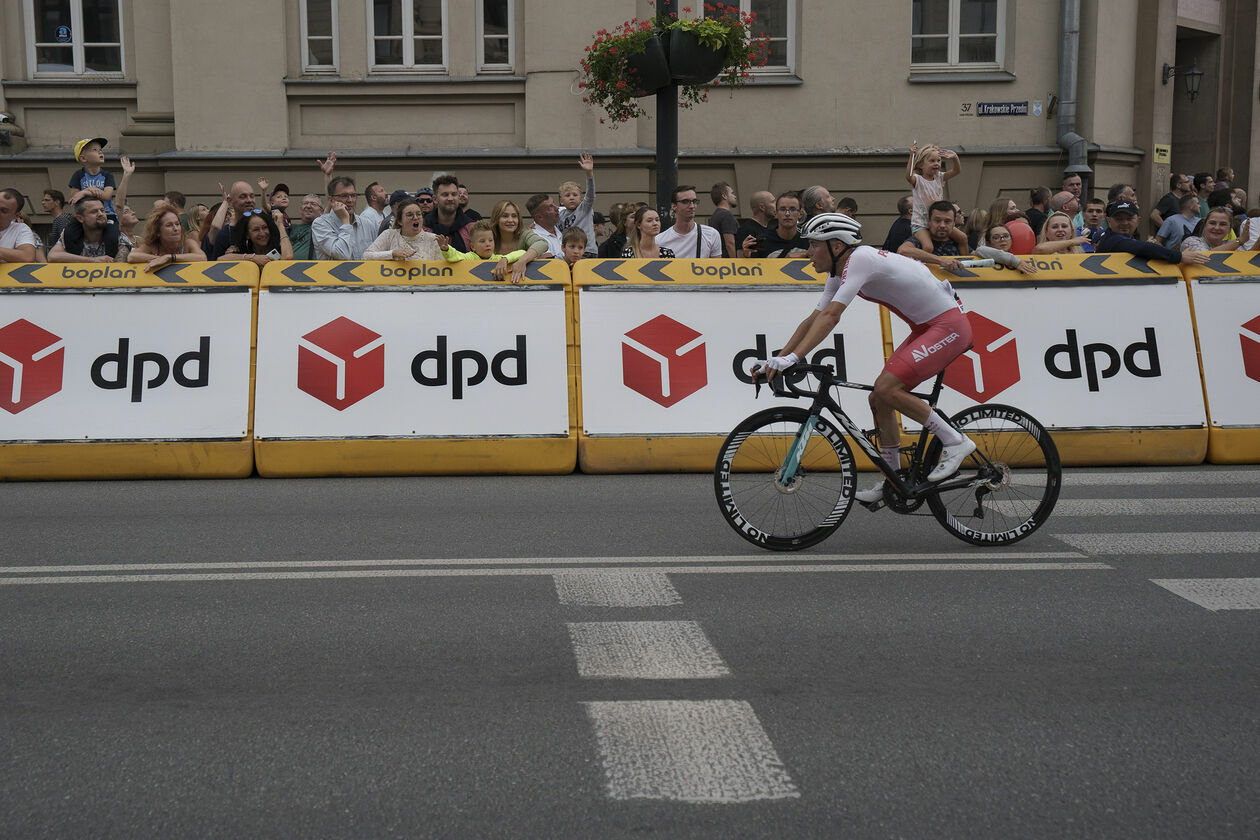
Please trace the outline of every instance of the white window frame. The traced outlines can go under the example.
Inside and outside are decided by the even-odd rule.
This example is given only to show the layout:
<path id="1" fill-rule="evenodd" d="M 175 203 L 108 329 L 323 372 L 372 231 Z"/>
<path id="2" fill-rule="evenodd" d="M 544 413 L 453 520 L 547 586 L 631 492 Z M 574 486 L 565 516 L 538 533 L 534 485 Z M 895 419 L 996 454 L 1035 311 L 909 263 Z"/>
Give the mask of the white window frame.
<path id="1" fill-rule="evenodd" d="M 442 61 L 440 65 L 415 65 L 414 0 L 401 0 L 403 6 L 402 31 L 403 65 L 379 65 L 375 63 L 376 43 L 375 23 L 371 0 L 366 0 L 368 60 L 369 72 L 375 74 L 408 73 L 426 73 L 443 74 L 448 72 L 449 60 L 449 17 L 448 0 L 441 0 L 442 20 L 441 36 L 442 48 Z"/>
<path id="2" fill-rule="evenodd" d="M 786 39 L 786 64 L 752 68 L 751 72 L 758 75 L 791 75 L 795 73 L 796 61 L 797 33 L 797 9 L 799 0 L 782 0 L 786 6 L 787 12 Z M 741 13 L 748 13 L 752 11 L 752 0 L 739 0 L 739 6 Z"/>
<path id="3" fill-rule="evenodd" d="M 988 69 L 1000 69 L 1004 66 L 1006 32 L 1007 0 L 997 0 L 996 21 L 995 54 L 993 62 L 972 62 L 964 63 L 959 61 L 959 40 L 961 33 L 961 0 L 950 0 L 947 44 L 947 62 L 917 63 L 911 62 L 911 66 L 917 70 Z M 923 37 L 914 34 L 913 28 L 909 38 Z"/>
<path id="4" fill-rule="evenodd" d="M 82 0 L 70 0 L 72 39 L 70 43 L 74 70 L 70 72 L 38 71 L 37 46 L 67 46 L 63 44 L 35 44 L 35 0 L 24 0 L 28 78 L 87 78 L 120 79 L 125 78 L 127 59 L 123 31 L 122 0 L 114 0 L 118 9 L 119 39 L 118 43 L 121 70 L 117 71 L 90 71 L 86 69 L 85 48 L 82 38 L 83 28 L 82 23 L 83 15 Z M 112 43 L 93 42 L 93 46 L 116 46 Z"/>
<path id="5" fill-rule="evenodd" d="M 338 0 L 330 0 L 331 23 L 332 64 L 328 65 L 307 63 L 310 55 L 309 44 L 308 18 L 307 9 L 309 0 L 299 0 L 301 48 L 303 73 L 337 73 L 339 68 L 339 47 Z M 313 36 L 321 39 L 325 36 Z"/>
<path id="6" fill-rule="evenodd" d="M 506 0 L 508 29 L 506 37 L 508 44 L 508 59 L 506 64 L 492 64 L 486 62 L 486 35 L 484 23 L 484 8 L 485 0 L 474 0 L 476 8 L 476 28 L 478 56 L 478 71 L 485 73 L 499 73 L 512 72 L 515 67 L 515 37 L 516 33 L 515 18 L 515 0 Z"/>

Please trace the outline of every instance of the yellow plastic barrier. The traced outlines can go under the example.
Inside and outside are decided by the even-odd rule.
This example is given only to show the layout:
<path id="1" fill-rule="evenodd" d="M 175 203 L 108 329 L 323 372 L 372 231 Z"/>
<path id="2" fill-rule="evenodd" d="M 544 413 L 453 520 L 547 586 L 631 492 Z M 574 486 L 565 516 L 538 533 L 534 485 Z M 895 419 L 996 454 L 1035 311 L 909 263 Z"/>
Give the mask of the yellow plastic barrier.
<path id="1" fill-rule="evenodd" d="M 1215 464 L 1260 463 L 1260 251 L 1212 253 L 1207 266 L 1185 265 L 1183 270 L 1191 291 L 1209 421 L 1207 460 Z"/>
<path id="2" fill-rule="evenodd" d="M 1027 411 L 1051 431 L 1065 465 L 1142 464 L 1201 464 L 1208 448 L 1208 435 L 1188 290 L 1178 266 L 1119 253 L 1032 257 L 1038 272 L 1030 277 L 1004 268 L 968 269 L 956 274 L 933 269 L 937 277 L 949 280 L 964 303 L 973 326 L 974 348 L 948 368 L 941 408 L 949 415 L 975 402 L 1008 403 Z M 896 318 L 891 325 L 894 345 L 909 333 Z"/>
<path id="3" fill-rule="evenodd" d="M 258 270 L 252 262 L 175 264 L 149 275 L 141 265 L 118 263 L 0 264 L 0 467 L 0 479 L 46 479 L 189 477 L 243 477 L 253 472 L 252 409 L 255 322 Z"/>
<path id="4" fill-rule="evenodd" d="M 576 380 L 570 271 L 562 260 L 533 261 L 519 287 L 493 279 L 491 262 L 398 262 L 394 261 L 274 263 L 264 268 L 259 307 L 259 339 L 255 453 L 260 476 L 519 473 L 556 474 L 572 472 L 576 463 Z"/>
<path id="5" fill-rule="evenodd" d="M 753 362 L 776 350 L 817 301 L 823 281 L 804 260 L 674 260 L 583 260 L 574 271 L 581 375 L 579 398 L 582 429 L 578 441 L 579 464 L 583 472 L 712 471 L 721 442 L 739 420 L 776 402 L 767 390 L 756 400 L 747 371 Z M 871 381 L 883 364 L 882 335 L 878 308 L 870 305 L 847 316 L 834 335 L 811 354 L 811 361 L 831 363 L 855 381 Z M 859 411 L 866 412 L 865 395 L 854 392 Z M 859 450 L 859 463 L 870 466 Z"/>

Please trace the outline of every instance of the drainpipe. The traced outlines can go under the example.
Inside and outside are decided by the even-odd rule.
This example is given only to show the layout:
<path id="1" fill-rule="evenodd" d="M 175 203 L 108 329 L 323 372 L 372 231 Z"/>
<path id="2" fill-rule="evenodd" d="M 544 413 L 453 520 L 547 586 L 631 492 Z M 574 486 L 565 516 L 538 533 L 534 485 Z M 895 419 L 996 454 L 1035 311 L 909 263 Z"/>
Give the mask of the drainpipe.
<path id="1" fill-rule="evenodd" d="M 1088 164 L 1088 141 L 1076 132 L 1077 75 L 1080 29 L 1080 0 L 1061 0 L 1061 44 L 1059 62 L 1059 99 L 1057 129 L 1058 145 L 1069 152 L 1069 162 L 1064 174 L 1079 174 L 1083 181 L 1088 181 L 1092 171 Z"/>

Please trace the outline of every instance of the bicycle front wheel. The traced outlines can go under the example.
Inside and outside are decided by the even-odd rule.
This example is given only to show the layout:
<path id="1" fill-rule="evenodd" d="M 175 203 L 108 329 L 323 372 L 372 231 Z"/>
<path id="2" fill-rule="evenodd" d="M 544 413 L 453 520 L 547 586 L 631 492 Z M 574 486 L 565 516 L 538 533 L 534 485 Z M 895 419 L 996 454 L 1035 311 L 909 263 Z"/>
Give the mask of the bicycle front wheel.
<path id="1" fill-rule="evenodd" d="M 1016 542 L 1030 535 L 1046 521 L 1055 506 L 1061 486 L 1061 467 L 1057 449 L 1050 435 L 1035 419 L 1018 409 L 1006 405 L 988 404 L 970 407 L 951 418 L 952 425 L 976 443 L 977 450 L 967 458 L 956 475 L 946 481 L 952 483 L 961 478 L 972 478 L 968 485 L 927 495 L 931 510 L 943 527 L 964 541 L 978 545 L 1003 545 Z M 939 439 L 933 439 L 925 458 L 928 469 L 938 461 L 941 450 Z"/>
<path id="2" fill-rule="evenodd" d="M 771 408 L 750 416 L 734 429 L 723 444 L 714 471 L 715 492 L 723 517 L 743 537 L 757 546 L 774 550 L 798 550 L 822 541 L 841 524 L 852 504 L 855 490 L 855 469 L 851 448 L 837 428 L 820 416 L 793 476 L 785 482 L 782 478 L 784 466 L 798 434 L 810 414 L 800 407 Z"/>

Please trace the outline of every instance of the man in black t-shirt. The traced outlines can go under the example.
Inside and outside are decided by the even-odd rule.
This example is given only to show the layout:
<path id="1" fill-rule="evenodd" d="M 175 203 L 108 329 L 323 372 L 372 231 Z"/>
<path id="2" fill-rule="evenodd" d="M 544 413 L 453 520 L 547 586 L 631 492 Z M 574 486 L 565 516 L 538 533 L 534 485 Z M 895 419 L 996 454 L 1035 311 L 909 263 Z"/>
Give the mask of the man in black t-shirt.
<path id="1" fill-rule="evenodd" d="M 761 248 L 757 251 L 757 256 L 771 258 L 795 258 L 804 256 L 809 247 L 809 242 L 800 235 L 798 225 L 801 212 L 801 202 L 794 191 L 783 192 L 776 200 L 775 205 L 776 226 L 767 229 Z"/>
<path id="2" fill-rule="evenodd" d="M 1183 173 L 1175 173 L 1170 176 L 1170 191 L 1161 198 L 1149 216 L 1153 231 L 1158 231 L 1167 219 L 1181 212 L 1181 202 L 1184 197 L 1190 195 L 1193 191 L 1190 177 Z"/>
<path id="3" fill-rule="evenodd" d="M 753 194 L 750 200 L 750 207 L 752 211 L 752 217 L 741 222 L 735 233 L 734 241 L 737 247 L 737 255 L 745 257 L 755 257 L 761 241 L 765 239 L 767 228 L 774 223 L 774 195 L 767 191 L 758 191 Z M 751 237 L 755 241 L 751 247 L 747 247 Z"/>
<path id="4" fill-rule="evenodd" d="M 736 207 L 737 196 L 733 188 L 724 180 L 713 185 L 710 195 L 716 209 L 709 219 L 709 225 L 718 231 L 722 240 L 723 257 L 732 258 L 736 255 L 736 239 L 735 235 L 738 228 L 738 222 L 732 210 Z"/>

